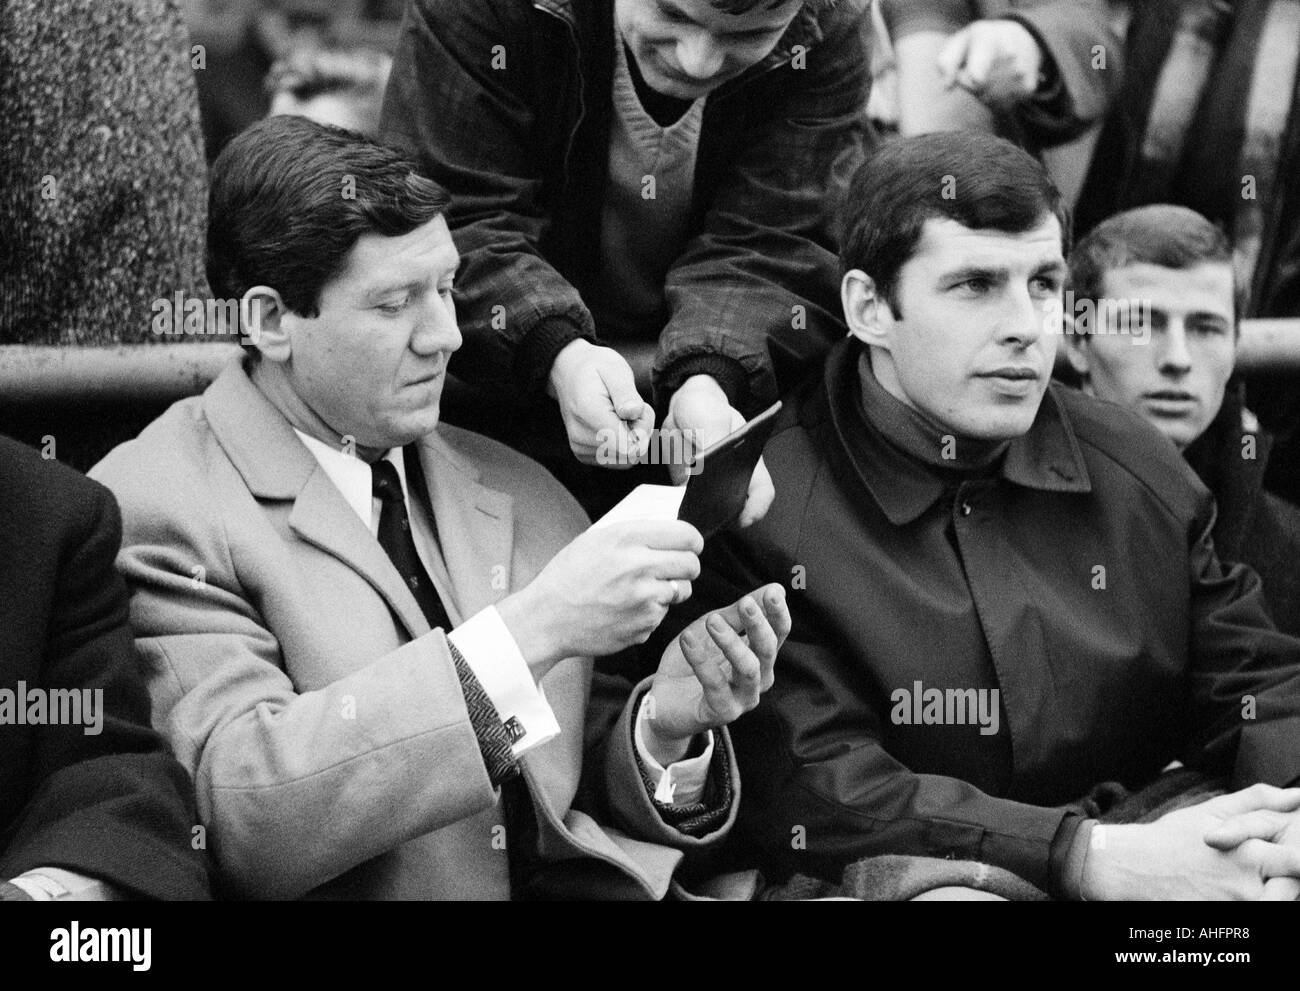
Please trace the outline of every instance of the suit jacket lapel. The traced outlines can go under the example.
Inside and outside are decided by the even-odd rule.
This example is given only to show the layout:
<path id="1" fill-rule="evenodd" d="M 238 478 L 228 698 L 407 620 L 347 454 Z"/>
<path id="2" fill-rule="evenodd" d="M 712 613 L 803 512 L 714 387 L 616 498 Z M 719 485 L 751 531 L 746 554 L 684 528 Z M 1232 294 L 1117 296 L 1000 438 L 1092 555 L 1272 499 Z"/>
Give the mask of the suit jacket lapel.
<path id="1" fill-rule="evenodd" d="M 422 610 L 385 551 L 342 496 L 323 468 L 318 465 L 297 497 L 288 524 L 302 539 L 339 559 L 365 578 L 384 599 L 413 639 L 428 632 L 430 628 Z"/>
<path id="2" fill-rule="evenodd" d="M 451 585 L 450 589 L 439 589 L 453 622 L 462 621 L 509 595 L 513 548 L 513 500 L 509 495 L 480 484 L 478 468 L 455 451 L 436 431 L 418 442 L 421 463 L 427 486 L 442 556 Z"/>
<path id="3" fill-rule="evenodd" d="M 287 523 L 300 538 L 339 559 L 362 576 L 382 596 L 412 638 L 430 631 L 423 612 L 378 542 L 354 512 L 309 450 L 301 442 L 286 419 L 251 381 L 238 358 L 226 367 L 204 396 L 204 407 L 213 432 L 254 496 L 262 501 L 295 501 Z"/>

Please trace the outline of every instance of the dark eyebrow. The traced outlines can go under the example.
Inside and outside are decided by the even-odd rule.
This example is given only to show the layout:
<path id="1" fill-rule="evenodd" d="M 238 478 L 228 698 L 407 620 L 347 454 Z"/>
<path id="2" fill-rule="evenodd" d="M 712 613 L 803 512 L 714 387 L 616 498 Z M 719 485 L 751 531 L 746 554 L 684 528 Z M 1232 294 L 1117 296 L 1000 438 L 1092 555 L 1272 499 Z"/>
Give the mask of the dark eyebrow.
<path id="1" fill-rule="evenodd" d="M 423 288 L 424 283 L 418 279 L 405 282 L 375 286 L 366 291 L 363 298 L 366 302 L 373 302 L 397 292 L 410 291 L 415 291 Z"/>
<path id="2" fill-rule="evenodd" d="M 1210 321 L 1218 323 L 1229 324 L 1233 322 L 1231 317 L 1218 312 L 1203 310 L 1195 310 L 1188 313 L 1185 318 L 1186 322 L 1197 321 Z"/>
<path id="3" fill-rule="evenodd" d="M 1186 313 L 1184 317 L 1185 322 L 1198 321 L 1211 321 L 1229 324 L 1233 322 L 1232 317 L 1215 311 L 1205 310 L 1193 310 Z M 1147 307 L 1153 315 L 1158 315 L 1168 318 L 1169 309 L 1154 303 L 1146 303 Z M 1138 302 L 1144 302 L 1139 297 Z"/>
<path id="4" fill-rule="evenodd" d="M 947 283 L 957 283 L 979 278 L 991 281 L 1004 281 L 1008 275 L 1007 269 L 1003 268 L 975 264 L 963 266 L 957 269 L 941 274 L 939 281 Z"/>
<path id="5" fill-rule="evenodd" d="M 1010 278 L 1010 270 L 1004 267 L 974 263 L 940 274 L 939 283 L 956 285 L 974 279 L 980 279 L 994 283 L 1004 283 Z M 1040 263 L 1033 269 L 1031 277 L 1039 277 L 1049 274 L 1063 278 L 1067 270 L 1064 260 L 1053 260 Z"/>
<path id="6" fill-rule="evenodd" d="M 374 302 L 383 297 L 399 292 L 413 292 L 423 290 L 433 280 L 414 278 L 405 281 L 388 283 L 381 283 L 366 290 L 363 295 L 363 301 L 368 302 Z M 459 268 L 461 259 L 458 253 L 455 258 L 455 264 L 448 267 L 436 266 L 429 270 L 431 274 L 439 272 L 439 278 L 435 281 L 440 284 L 447 280 L 454 280 Z"/>

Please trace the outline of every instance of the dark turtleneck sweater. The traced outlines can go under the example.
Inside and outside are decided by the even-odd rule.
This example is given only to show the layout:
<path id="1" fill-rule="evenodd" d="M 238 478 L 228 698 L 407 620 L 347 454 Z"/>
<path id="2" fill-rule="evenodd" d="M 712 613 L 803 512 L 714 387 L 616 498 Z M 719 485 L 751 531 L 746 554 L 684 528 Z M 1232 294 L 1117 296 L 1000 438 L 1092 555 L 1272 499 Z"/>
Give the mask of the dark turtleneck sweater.
<path id="1" fill-rule="evenodd" d="M 958 484 L 970 478 L 991 476 L 996 473 L 1009 444 L 1007 440 L 989 441 L 955 436 L 951 430 L 891 394 L 879 381 L 872 370 L 869 352 L 865 348 L 859 359 L 858 369 L 863 411 L 869 421 L 896 450 L 923 464 L 946 483 Z"/>

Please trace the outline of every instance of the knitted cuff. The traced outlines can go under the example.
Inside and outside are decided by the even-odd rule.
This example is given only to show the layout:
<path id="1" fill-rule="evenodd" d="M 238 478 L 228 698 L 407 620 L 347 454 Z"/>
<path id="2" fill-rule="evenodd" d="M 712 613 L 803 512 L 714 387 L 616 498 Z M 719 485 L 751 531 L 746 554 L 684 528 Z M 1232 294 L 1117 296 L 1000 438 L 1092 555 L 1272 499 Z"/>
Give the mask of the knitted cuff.
<path id="1" fill-rule="evenodd" d="M 734 797 L 732 792 L 729 759 L 726 746 L 717 740 L 704 791 L 700 801 L 686 805 L 664 804 L 655 799 L 656 786 L 641 761 L 637 759 L 638 770 L 653 806 L 667 825 L 688 836 L 698 838 L 716 831 L 727 821 Z M 641 699 L 637 699 L 633 712 L 640 711 Z M 635 720 L 630 720 L 631 732 L 635 732 Z M 634 738 L 632 746 L 635 755 L 636 747 Z"/>
<path id="2" fill-rule="evenodd" d="M 672 396 L 686 380 L 695 375 L 709 375 L 716 380 L 732 406 L 748 418 L 755 412 L 746 408 L 749 400 L 748 374 L 738 361 L 718 354 L 710 353 L 696 353 L 677 359 L 655 378 L 656 405 L 660 407 L 659 413 L 665 413 Z"/>
<path id="3" fill-rule="evenodd" d="M 561 317 L 546 317 L 520 341 L 516 352 L 514 369 L 516 381 L 520 383 L 526 398 L 533 401 L 543 394 L 555 359 L 561 350 L 574 340 L 585 339 L 595 343 L 594 335 L 585 332 L 569 319 Z"/>
<path id="4" fill-rule="evenodd" d="M 513 753 L 511 733 L 502 722 L 499 714 L 466 660 L 453 643 L 447 641 L 461 685 L 467 708 L 491 784 L 496 787 L 521 773 L 518 762 Z"/>

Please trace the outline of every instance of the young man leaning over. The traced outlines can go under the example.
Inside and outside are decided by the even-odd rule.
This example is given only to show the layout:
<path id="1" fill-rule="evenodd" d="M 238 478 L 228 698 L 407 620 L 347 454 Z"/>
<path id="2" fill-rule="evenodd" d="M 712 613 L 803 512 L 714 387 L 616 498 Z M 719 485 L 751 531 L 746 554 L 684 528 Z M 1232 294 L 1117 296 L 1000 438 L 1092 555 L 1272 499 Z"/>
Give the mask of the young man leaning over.
<path id="1" fill-rule="evenodd" d="M 867 140 L 869 17 L 863 0 L 411 0 L 403 26 L 383 113 L 382 137 L 405 150 L 454 196 L 447 220 L 464 256 L 464 287 L 457 293 L 467 335 L 458 376 L 491 390 L 492 431 L 542 461 L 594 511 L 631 486 L 625 469 L 642 454 L 658 408 L 665 427 L 689 432 L 698 449 L 719 439 L 778 398 L 770 338 L 795 359 L 820 355 L 834 338 L 836 281 L 834 219 Z M 774 494 L 761 462 L 753 476 L 742 524 L 762 516 Z M 624 356 L 653 354 L 650 396 Z"/>

